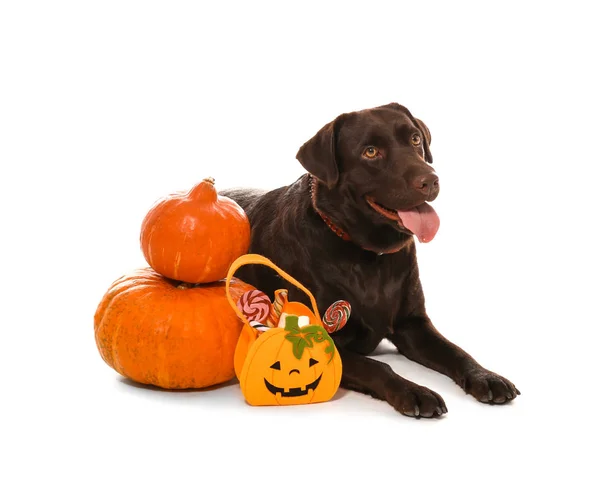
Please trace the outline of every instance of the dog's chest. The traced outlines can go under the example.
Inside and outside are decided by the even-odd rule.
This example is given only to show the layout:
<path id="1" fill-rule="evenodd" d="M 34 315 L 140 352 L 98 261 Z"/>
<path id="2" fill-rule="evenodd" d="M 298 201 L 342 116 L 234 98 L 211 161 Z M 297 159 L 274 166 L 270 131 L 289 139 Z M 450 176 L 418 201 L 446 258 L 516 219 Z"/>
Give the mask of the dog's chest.
<path id="1" fill-rule="evenodd" d="M 328 265 L 327 272 L 323 272 L 323 277 L 328 279 L 326 287 L 318 289 L 319 303 L 325 306 L 337 300 L 342 299 L 349 301 L 353 311 L 347 329 L 340 331 L 338 336 L 342 343 L 350 344 L 358 351 L 369 351 L 376 347 L 385 336 L 391 333 L 393 324 L 402 310 L 403 304 L 409 285 L 410 262 L 378 257 L 367 260 L 342 262 Z"/>
<path id="2" fill-rule="evenodd" d="M 389 262 L 378 261 L 371 264 L 352 264 L 345 274 L 348 280 L 347 289 L 348 294 L 352 297 L 357 308 L 373 310 L 382 310 L 392 313 L 398 301 L 398 295 L 402 289 L 403 285 L 403 277 L 402 272 L 395 272 L 390 267 Z"/>

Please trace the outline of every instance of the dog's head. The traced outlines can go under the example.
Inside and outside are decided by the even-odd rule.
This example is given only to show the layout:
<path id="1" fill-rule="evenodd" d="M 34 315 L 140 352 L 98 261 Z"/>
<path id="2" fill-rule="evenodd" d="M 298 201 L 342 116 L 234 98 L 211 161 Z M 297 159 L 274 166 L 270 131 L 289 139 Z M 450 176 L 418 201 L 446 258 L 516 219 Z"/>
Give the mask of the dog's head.
<path id="1" fill-rule="evenodd" d="M 416 118 L 404 107 L 396 103 L 341 115 L 326 125 L 299 149 L 297 158 L 304 168 L 318 180 L 320 193 L 317 200 L 319 207 L 360 244 L 369 249 L 383 251 L 391 249 L 409 236 L 416 235 L 420 241 L 429 242 L 435 235 L 439 226 L 439 218 L 428 202 L 434 201 L 439 192 L 439 181 L 432 166 L 432 156 L 430 150 L 431 136 L 428 128 L 422 121 Z"/>

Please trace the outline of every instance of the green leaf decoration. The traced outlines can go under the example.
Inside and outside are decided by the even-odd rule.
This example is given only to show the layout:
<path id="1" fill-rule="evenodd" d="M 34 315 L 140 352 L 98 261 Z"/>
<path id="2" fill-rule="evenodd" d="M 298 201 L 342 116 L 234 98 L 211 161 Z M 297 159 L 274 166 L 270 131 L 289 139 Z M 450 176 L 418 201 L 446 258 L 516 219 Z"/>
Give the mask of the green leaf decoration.
<path id="1" fill-rule="evenodd" d="M 325 349 L 325 353 L 329 354 L 329 364 L 333 358 L 335 353 L 334 342 L 323 327 L 315 325 L 309 325 L 302 328 L 298 327 L 298 317 L 291 315 L 286 317 L 286 323 L 285 330 L 289 332 L 284 338 L 292 343 L 292 351 L 295 357 L 299 360 L 302 358 L 305 348 L 312 348 L 315 343 L 327 342 L 327 346 Z"/>

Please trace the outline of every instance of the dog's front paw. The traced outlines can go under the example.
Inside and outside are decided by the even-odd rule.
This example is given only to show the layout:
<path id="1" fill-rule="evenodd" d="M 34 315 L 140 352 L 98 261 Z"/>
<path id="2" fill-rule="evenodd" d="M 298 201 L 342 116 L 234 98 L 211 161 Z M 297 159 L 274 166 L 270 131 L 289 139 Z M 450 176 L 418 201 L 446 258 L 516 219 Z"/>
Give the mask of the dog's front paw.
<path id="1" fill-rule="evenodd" d="M 396 410 L 405 415 L 418 418 L 424 417 L 426 418 L 439 417 L 448 412 L 445 402 L 439 394 L 425 387 L 409 382 L 403 383 L 388 390 L 386 397 L 389 404 L 393 406 Z"/>
<path id="2" fill-rule="evenodd" d="M 520 395 L 520 391 L 516 388 L 514 384 L 505 378 L 490 371 L 482 368 L 467 372 L 464 378 L 460 383 L 461 387 L 469 394 L 473 396 L 481 402 L 491 404 L 503 404 L 511 401 Z"/>

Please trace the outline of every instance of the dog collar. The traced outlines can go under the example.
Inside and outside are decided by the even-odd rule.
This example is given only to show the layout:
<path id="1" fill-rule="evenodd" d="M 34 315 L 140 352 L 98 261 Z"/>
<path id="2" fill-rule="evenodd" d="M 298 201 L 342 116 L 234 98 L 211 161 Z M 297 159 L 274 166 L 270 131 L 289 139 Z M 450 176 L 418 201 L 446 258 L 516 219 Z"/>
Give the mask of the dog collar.
<path id="1" fill-rule="evenodd" d="M 329 228 L 339 237 L 346 241 L 350 241 L 351 239 L 347 232 L 346 232 L 341 228 L 334 224 L 330 217 L 329 217 L 319 210 L 316 205 L 316 198 L 317 182 L 315 177 L 309 174 L 308 176 L 309 180 L 309 188 L 311 196 L 311 200 L 313 208 L 318 214 Z"/>
<path id="2" fill-rule="evenodd" d="M 308 173 L 310 196 L 311 194 L 311 202 L 314 210 L 321 217 L 324 222 L 337 236 L 346 241 L 352 241 L 348 233 L 338 226 L 326 215 L 317 208 L 316 203 L 317 179 L 312 175 Z M 407 243 L 401 243 L 401 244 L 386 251 L 374 252 L 379 255 L 396 253 L 402 249 Z M 359 244 L 357 244 L 361 249 L 369 251 L 374 251 Z"/>

